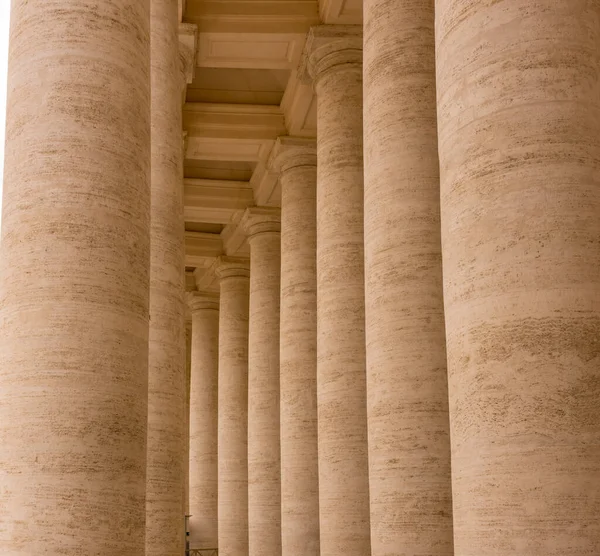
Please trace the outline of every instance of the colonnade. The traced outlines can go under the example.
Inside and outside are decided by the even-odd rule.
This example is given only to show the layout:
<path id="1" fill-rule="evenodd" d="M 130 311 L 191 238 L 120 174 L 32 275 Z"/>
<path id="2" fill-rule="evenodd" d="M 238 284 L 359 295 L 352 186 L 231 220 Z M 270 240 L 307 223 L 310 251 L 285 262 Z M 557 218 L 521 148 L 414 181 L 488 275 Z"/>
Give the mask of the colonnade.
<path id="1" fill-rule="evenodd" d="M 220 556 L 384 556 L 414 554 L 473 556 L 581 556 L 600 553 L 600 248 L 600 5 L 586 0 L 508 0 L 484 3 L 474 0 L 364 0 L 364 26 L 317 26 L 310 30 L 300 74 L 313 83 L 317 98 L 318 139 L 279 138 L 270 163 L 282 183 L 282 206 L 248 208 L 240 224 L 250 243 L 250 260 L 222 256 L 215 263 L 220 295 L 198 291 L 188 300 L 192 314 L 189 437 L 190 540 L 199 548 L 218 547 Z M 0 553 L 182 555 L 186 442 L 180 114 L 181 86 L 177 54 L 175 1 L 139 0 L 13 0 L 0 273 Z"/>

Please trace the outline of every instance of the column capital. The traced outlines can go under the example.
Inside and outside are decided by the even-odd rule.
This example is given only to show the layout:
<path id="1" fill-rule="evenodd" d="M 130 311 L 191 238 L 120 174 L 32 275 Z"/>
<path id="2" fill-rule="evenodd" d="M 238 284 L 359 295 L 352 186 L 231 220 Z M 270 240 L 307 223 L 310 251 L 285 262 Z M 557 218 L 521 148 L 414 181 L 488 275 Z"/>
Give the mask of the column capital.
<path id="1" fill-rule="evenodd" d="M 315 88 L 324 76 L 337 71 L 349 71 L 362 73 L 362 25 L 318 25 L 310 28 L 305 45 L 298 73 L 302 81 L 307 82 L 313 79 Z"/>
<path id="2" fill-rule="evenodd" d="M 224 256 L 219 256 L 215 262 L 214 271 L 219 280 L 234 277 L 240 277 L 249 278 L 250 274 L 250 267 L 249 260 L 245 258 L 241 258 Z"/>
<path id="3" fill-rule="evenodd" d="M 277 140 L 271 152 L 268 165 L 270 170 L 281 174 L 296 167 L 317 166 L 317 160 L 316 141 L 312 139 L 288 136 L 281 136 Z"/>
<path id="4" fill-rule="evenodd" d="M 192 82 L 194 77 L 196 62 L 196 55 L 198 39 L 198 29 L 197 25 L 188 23 L 179 23 L 179 48 L 180 68 L 183 86 Z"/>
<path id="5" fill-rule="evenodd" d="M 241 227 L 247 235 L 248 241 L 259 234 L 268 233 L 280 233 L 281 229 L 281 209 L 273 207 L 249 207 L 245 212 L 240 223 Z"/>
<path id="6" fill-rule="evenodd" d="M 219 295 L 212 292 L 203 292 L 195 291 L 193 292 L 187 292 L 186 295 L 187 304 L 192 314 L 201 310 L 219 310 Z"/>

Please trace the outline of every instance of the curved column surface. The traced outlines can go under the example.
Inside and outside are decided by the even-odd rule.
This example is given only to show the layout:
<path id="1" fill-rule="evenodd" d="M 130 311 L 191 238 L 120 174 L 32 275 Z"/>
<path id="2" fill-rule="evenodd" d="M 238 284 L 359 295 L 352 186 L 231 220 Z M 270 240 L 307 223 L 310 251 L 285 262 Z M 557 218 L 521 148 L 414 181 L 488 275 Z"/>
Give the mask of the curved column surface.
<path id="1" fill-rule="evenodd" d="M 317 95 L 318 155 L 317 182 L 317 289 L 318 343 L 317 348 L 318 432 L 321 553 L 325 556 L 364 556 L 370 552 L 365 356 L 364 303 L 362 73 L 362 39 L 359 27 L 323 26 L 312 29 L 308 39 L 310 71 L 314 77 Z"/>
<path id="2" fill-rule="evenodd" d="M 12 1 L 0 274 L 0 554 L 22 556 L 40 553 L 73 556 L 82 554 L 143 556 L 144 548 L 148 333 L 150 164 L 149 9 L 146 0 L 130 0 L 125 11 L 122 1 L 18 0 Z"/>
<path id="3" fill-rule="evenodd" d="M 218 295 L 207 293 L 195 293 L 189 295 L 189 304 L 192 314 L 192 359 L 190 401 L 190 500 L 189 539 L 191 548 L 218 548 L 217 529 L 217 404 L 219 304 Z"/>
<path id="4" fill-rule="evenodd" d="M 365 261 L 366 339 L 372 556 L 410 554 L 453 555 L 449 423 L 441 257 L 439 179 L 437 144 L 435 78 L 434 0 L 366 0 L 364 7 L 364 67 Z"/>
<path id="5" fill-rule="evenodd" d="M 499 3 L 450 0 L 436 0 L 437 68 L 442 215 L 442 234 L 452 448 L 455 551 L 460 556 L 528 555 L 535 556 L 600 554 L 600 411 L 600 303 L 600 169 L 600 83 L 596 77 L 600 61 L 600 5 L 582 0 L 569 2 L 510 0 Z"/>
<path id="6" fill-rule="evenodd" d="M 248 556 L 248 348 L 249 276 L 249 263 L 244 260 L 222 257 L 215 269 L 220 282 L 218 397 L 218 548 L 220 556 Z"/>
<path id="7" fill-rule="evenodd" d="M 186 368 L 185 366 L 186 378 L 186 416 L 185 450 L 184 465 L 184 512 L 186 516 L 189 515 L 189 478 L 190 436 L 190 397 L 191 375 L 191 354 L 192 332 L 191 313 L 188 308 L 186 312 L 185 329 Z"/>
<path id="8" fill-rule="evenodd" d="M 275 167 L 280 173 L 281 195 L 281 277 L 280 374 L 281 484 L 281 523 L 283 556 L 302 554 L 319 555 L 319 517 L 316 372 L 317 356 L 316 228 L 316 147 L 314 141 L 286 137 L 278 139 Z"/>
<path id="9" fill-rule="evenodd" d="M 180 72 L 177 5 L 171 0 L 151 0 L 151 72 L 152 178 L 149 367 L 146 556 L 180 556 L 184 550 L 184 462 L 186 441 L 185 410 L 184 289 L 183 189 L 182 182 L 181 101 L 182 78 Z"/>
<path id="10" fill-rule="evenodd" d="M 255 207 L 247 210 L 241 223 L 247 235 L 250 246 L 250 282 L 248 368 L 248 506 L 249 552 L 251 556 L 281 556 L 281 523 L 279 392 L 280 274 L 280 209 Z"/>

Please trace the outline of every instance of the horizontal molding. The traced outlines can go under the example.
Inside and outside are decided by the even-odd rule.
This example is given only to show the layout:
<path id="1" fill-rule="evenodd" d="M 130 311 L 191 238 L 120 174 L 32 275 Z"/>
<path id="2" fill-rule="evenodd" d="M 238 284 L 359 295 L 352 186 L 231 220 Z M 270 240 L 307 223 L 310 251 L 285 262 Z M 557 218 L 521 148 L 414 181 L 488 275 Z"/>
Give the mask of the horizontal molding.
<path id="1" fill-rule="evenodd" d="M 183 111 L 183 126 L 188 138 L 193 137 L 205 137 L 251 139 L 275 139 L 279 136 L 286 134 L 285 117 L 278 106 L 246 105 L 210 103 L 185 103 Z"/>
<path id="2" fill-rule="evenodd" d="M 292 69 L 296 66 L 301 55 L 306 32 L 298 33 L 280 33 L 235 32 L 227 33 L 202 31 L 199 36 L 196 60 L 197 67 L 231 68 L 278 69 Z"/>
<path id="3" fill-rule="evenodd" d="M 229 223 L 236 212 L 254 204 L 254 197 L 253 190 L 248 182 L 239 182 L 216 180 L 184 179 L 184 221 L 193 222 L 225 225 Z"/>

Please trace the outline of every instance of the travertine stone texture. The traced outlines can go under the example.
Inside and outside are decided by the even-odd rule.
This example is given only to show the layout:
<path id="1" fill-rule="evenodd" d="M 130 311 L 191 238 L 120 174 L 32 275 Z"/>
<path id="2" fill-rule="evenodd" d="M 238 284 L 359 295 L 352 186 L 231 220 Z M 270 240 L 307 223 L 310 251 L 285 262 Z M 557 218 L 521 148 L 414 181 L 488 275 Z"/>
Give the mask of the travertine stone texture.
<path id="1" fill-rule="evenodd" d="M 322 556 L 364 556 L 370 553 L 365 359 L 363 229 L 362 31 L 354 27 L 320 26 L 312 29 L 308 39 L 309 67 L 314 78 L 317 97 L 318 140 L 317 197 L 317 286 L 318 344 L 317 348 L 318 430 L 321 552 Z"/>
<path id="2" fill-rule="evenodd" d="M 191 313 L 186 305 L 185 336 L 186 362 L 186 406 L 185 410 L 186 428 L 185 439 L 184 478 L 184 514 L 189 516 L 189 474 L 190 422 L 190 398 L 191 376 L 191 356 L 192 330 Z"/>
<path id="3" fill-rule="evenodd" d="M 220 556 L 248 556 L 248 427 L 248 323 L 249 301 L 249 264 L 248 260 L 222 257 L 216 269 L 220 282 L 218 398 L 218 547 Z"/>
<path id="4" fill-rule="evenodd" d="M 436 119 L 434 25 L 434 0 L 366 0 L 364 6 L 364 108 L 366 336 L 371 523 L 371 548 L 373 556 L 397 556 L 410 554 L 453 555 L 449 425 L 441 258 L 439 182 Z"/>
<path id="5" fill-rule="evenodd" d="M 7 556 L 54 555 L 143 556 L 144 548 L 148 333 L 150 165 L 149 78 L 149 6 L 148 1 L 12 0 L 0 274 L 0 553 Z"/>
<path id="6" fill-rule="evenodd" d="M 216 548 L 218 544 L 217 528 L 217 403 L 219 302 L 218 295 L 202 292 L 188 294 L 188 301 L 192 314 L 192 362 L 190 404 L 190 500 L 189 539 L 191 548 Z"/>
<path id="7" fill-rule="evenodd" d="M 578 556 L 600 554 L 600 342 L 600 114 L 600 4 L 588 1 L 516 0 L 483 3 L 475 0 L 436 0 L 437 68 L 444 278 L 452 449 L 455 554 L 462 556 Z"/>
<path id="8" fill-rule="evenodd" d="M 284 137 L 279 139 L 275 148 L 277 155 L 273 162 L 273 169 L 279 171 L 282 194 L 281 221 L 280 397 L 281 459 L 281 510 L 282 556 L 293 556 L 301 554 L 319 555 L 319 518 L 316 369 L 317 359 L 316 240 L 316 146 L 315 141 Z"/>
<path id="9" fill-rule="evenodd" d="M 184 311 L 184 245 L 181 128 L 181 92 L 182 82 L 180 74 L 177 5 L 171 0 L 151 0 L 151 61 L 152 187 L 151 227 L 150 319 L 149 354 L 147 496 L 146 556 L 180 556 L 184 549 L 184 460 L 186 452 L 185 390 Z"/>
<path id="10" fill-rule="evenodd" d="M 279 394 L 280 274 L 281 257 L 280 210 L 273 208 L 253 207 L 244 214 L 241 224 L 247 235 L 250 246 L 250 282 L 248 368 L 248 506 L 249 556 L 281 556 L 281 520 Z"/>

